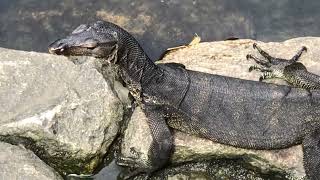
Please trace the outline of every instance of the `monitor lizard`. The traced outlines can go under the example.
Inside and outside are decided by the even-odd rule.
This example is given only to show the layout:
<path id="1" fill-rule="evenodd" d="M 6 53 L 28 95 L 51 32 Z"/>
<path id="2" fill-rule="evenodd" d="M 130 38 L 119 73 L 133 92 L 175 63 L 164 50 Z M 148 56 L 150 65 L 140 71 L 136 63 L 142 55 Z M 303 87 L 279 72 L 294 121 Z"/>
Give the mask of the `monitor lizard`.
<path id="1" fill-rule="evenodd" d="M 67 37 L 57 40 L 49 45 L 49 52 L 57 55 L 76 56 L 93 56 L 104 59 L 119 68 L 119 73 L 135 100 L 140 104 L 148 119 L 148 124 L 152 135 L 153 141 L 149 151 L 150 159 L 150 168 L 145 171 L 149 173 L 167 164 L 173 151 L 174 143 L 172 133 L 169 126 L 217 142 L 241 148 L 256 149 L 275 149 L 284 148 L 299 144 L 303 144 L 304 160 L 304 165 L 308 179 L 320 179 L 320 146 L 319 142 L 320 136 L 320 91 L 312 90 L 312 97 L 304 89 L 281 85 L 270 84 L 262 82 L 251 81 L 194 71 L 185 69 L 182 65 L 173 63 L 156 65 L 146 54 L 134 37 L 120 27 L 110 22 L 99 21 L 89 24 L 82 24 Z"/>

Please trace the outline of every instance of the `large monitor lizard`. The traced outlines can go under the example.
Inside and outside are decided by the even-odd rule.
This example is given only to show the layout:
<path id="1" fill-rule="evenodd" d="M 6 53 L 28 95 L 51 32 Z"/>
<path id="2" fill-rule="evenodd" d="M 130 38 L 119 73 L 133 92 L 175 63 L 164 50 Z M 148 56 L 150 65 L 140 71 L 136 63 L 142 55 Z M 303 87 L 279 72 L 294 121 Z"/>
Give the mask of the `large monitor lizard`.
<path id="1" fill-rule="evenodd" d="M 94 23 L 81 25 L 68 36 L 52 43 L 49 47 L 49 53 L 61 55 L 82 55 L 93 56 L 105 59 L 118 66 L 120 75 L 137 102 L 139 102 L 147 117 L 153 140 L 150 152 L 151 159 L 149 172 L 162 167 L 168 162 L 173 150 L 173 137 L 166 121 L 169 117 L 171 127 L 209 139 L 213 141 L 238 147 L 253 149 L 276 149 L 288 147 L 303 143 L 306 174 L 311 179 L 320 179 L 320 147 L 319 143 L 320 135 L 320 91 L 312 91 L 312 96 L 305 90 L 288 86 L 269 84 L 262 82 L 251 81 L 187 70 L 178 64 L 166 64 L 156 65 L 148 57 L 136 40 L 127 32 L 118 26 L 109 22 L 98 21 Z"/>

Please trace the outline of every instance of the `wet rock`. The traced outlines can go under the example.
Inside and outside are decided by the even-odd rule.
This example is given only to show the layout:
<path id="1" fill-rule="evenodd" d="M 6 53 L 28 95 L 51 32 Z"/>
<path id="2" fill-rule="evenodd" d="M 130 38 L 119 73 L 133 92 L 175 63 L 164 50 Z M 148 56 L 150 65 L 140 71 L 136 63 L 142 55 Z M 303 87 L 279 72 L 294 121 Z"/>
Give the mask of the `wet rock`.
<path id="1" fill-rule="evenodd" d="M 274 173 L 281 169 L 297 178 L 303 177 L 304 175 L 302 147 L 300 145 L 285 149 L 265 151 L 261 150 L 250 150 L 237 148 L 230 146 L 224 145 L 177 131 L 175 131 L 175 151 L 171 161 L 176 162 L 183 162 L 211 158 L 222 159 L 230 159 L 242 157 L 244 162 L 255 167 L 262 172 L 267 172 L 274 171 Z M 165 57 L 160 63 L 168 63 L 172 62 L 181 63 L 185 65 L 187 69 L 222 75 L 227 76 L 257 81 L 261 75 L 258 71 L 249 73 L 248 68 L 255 62 L 246 60 L 246 55 L 250 53 L 259 57 L 258 53 L 252 48 L 253 40 L 236 40 L 234 41 L 224 41 L 203 43 L 169 53 Z M 146 118 L 141 109 L 137 108 L 134 112 L 132 117 L 125 132 L 121 150 L 122 155 L 119 161 L 120 164 L 126 165 L 134 163 L 145 167 L 148 156 L 148 150 L 151 143 L 151 136 L 146 122 Z M 300 61 L 312 72 L 316 74 L 320 74 L 320 61 L 319 56 L 320 38 L 307 37 L 293 39 L 283 42 L 273 42 L 269 43 L 257 42 L 261 47 L 275 57 L 290 59 L 302 46 L 308 47 L 308 52 L 302 55 Z M 272 81 L 272 83 L 286 84 L 283 80 Z"/>
<path id="2" fill-rule="evenodd" d="M 91 173 L 95 168 L 105 154 L 109 146 L 116 136 L 119 127 L 118 123 L 122 120 L 123 112 L 123 106 L 111 85 L 112 82 L 107 82 L 102 75 L 97 69 L 101 69 L 102 65 L 93 58 L 85 58 L 82 64 L 76 65 L 64 57 L 40 53 L 11 50 L 0 48 L 0 140 L 16 144 L 21 144 L 31 150 L 48 164 L 57 170 L 61 173 Z"/>
<path id="3" fill-rule="evenodd" d="M 56 172 L 35 155 L 33 152 L 22 147 L 12 145 L 6 143 L 0 142 L 0 179 L 3 180 L 15 179 L 18 180 L 62 180 L 63 178 Z"/>

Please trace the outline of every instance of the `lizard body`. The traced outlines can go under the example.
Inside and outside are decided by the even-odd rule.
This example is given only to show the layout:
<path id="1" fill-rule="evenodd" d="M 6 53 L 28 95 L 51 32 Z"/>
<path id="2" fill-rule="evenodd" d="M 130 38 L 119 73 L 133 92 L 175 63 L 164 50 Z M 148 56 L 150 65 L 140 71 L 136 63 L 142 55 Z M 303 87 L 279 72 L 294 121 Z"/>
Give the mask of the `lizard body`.
<path id="1" fill-rule="evenodd" d="M 320 168 L 320 145 L 318 144 L 320 136 L 319 130 L 320 124 L 320 91 L 312 91 L 312 97 L 304 90 L 287 86 L 263 83 L 187 70 L 181 66 L 173 64 L 156 65 L 150 60 L 136 40 L 127 32 L 118 26 L 108 22 L 99 21 L 94 23 L 80 26 L 67 37 L 53 42 L 49 47 L 49 52 L 62 55 L 85 55 L 94 56 L 110 60 L 119 67 L 121 77 L 129 88 L 130 92 L 139 103 L 146 114 L 153 139 L 150 150 L 151 164 L 150 172 L 164 166 L 169 160 L 173 150 L 173 138 L 168 124 L 174 128 L 218 142 L 238 147 L 254 149 L 276 149 L 289 147 L 298 144 L 303 144 L 304 149 L 305 167 L 309 179 L 318 179 L 320 172 L 315 169 Z"/>

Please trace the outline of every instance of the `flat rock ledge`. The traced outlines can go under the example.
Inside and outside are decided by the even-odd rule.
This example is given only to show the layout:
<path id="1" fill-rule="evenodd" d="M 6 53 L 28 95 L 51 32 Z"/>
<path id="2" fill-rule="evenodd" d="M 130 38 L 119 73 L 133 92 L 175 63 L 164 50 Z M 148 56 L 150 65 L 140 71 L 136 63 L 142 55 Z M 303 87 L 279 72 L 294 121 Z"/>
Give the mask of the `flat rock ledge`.
<path id="1" fill-rule="evenodd" d="M 320 38 L 312 37 L 303 37 L 288 40 L 283 42 L 273 42 L 267 43 L 251 40 L 238 40 L 230 41 L 208 42 L 202 43 L 168 53 L 159 63 L 168 63 L 172 62 L 184 64 L 187 69 L 209 73 L 257 81 L 261 74 L 258 72 L 248 72 L 248 68 L 255 63 L 246 59 L 246 55 L 249 54 L 260 56 L 252 47 L 254 41 L 273 56 L 281 58 L 290 58 L 303 46 L 308 47 L 308 52 L 302 55 L 300 61 L 312 72 L 316 74 L 320 74 Z M 182 162 L 215 158 L 219 159 L 224 158 L 242 158 L 247 163 L 258 168 L 262 172 L 277 172 L 280 170 L 292 175 L 295 180 L 305 176 L 303 165 L 303 157 L 301 145 L 291 147 L 286 149 L 265 151 L 266 150 L 250 150 L 238 148 L 217 143 L 181 132 L 175 130 L 175 151 L 171 161 L 176 162 Z M 146 117 L 139 107 L 134 112 L 125 131 L 121 149 L 120 163 L 138 164 L 145 167 L 149 155 L 147 153 L 151 143 L 151 136 L 146 121 Z M 286 84 L 283 80 L 277 80 L 271 82 L 281 84 Z"/>
<path id="2" fill-rule="evenodd" d="M 56 56 L 43 53 L 27 52 L 5 49 L 0 47 L 0 140 L 12 144 L 20 144 L 31 150 L 46 163 L 62 174 L 75 173 L 91 174 L 101 161 L 118 132 L 119 124 L 123 117 L 123 105 L 111 85 L 112 82 L 107 82 L 98 70 L 101 69 L 101 64 L 93 58 L 85 58 L 84 63 L 76 65 L 65 57 L 61 56 Z"/>

